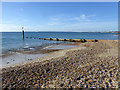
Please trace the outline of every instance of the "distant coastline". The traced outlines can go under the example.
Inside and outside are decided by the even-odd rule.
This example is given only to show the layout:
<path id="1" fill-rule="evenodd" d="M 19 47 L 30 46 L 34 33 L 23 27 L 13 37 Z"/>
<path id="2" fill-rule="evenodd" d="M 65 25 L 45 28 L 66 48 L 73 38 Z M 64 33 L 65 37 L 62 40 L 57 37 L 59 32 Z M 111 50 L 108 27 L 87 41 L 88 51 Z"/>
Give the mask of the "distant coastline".
<path id="1" fill-rule="evenodd" d="M 120 35 L 120 31 L 112 31 L 107 33 L 112 33 L 118 35 Z"/>
<path id="2" fill-rule="evenodd" d="M 86 31 L 82 32 L 78 32 L 81 33 L 120 33 L 120 31 L 90 31 L 84 32 Z M 68 33 L 69 32 L 74 33 L 75 32 L 75 33 L 79 31 L 25 31 L 26 32 L 51 32 L 49 33 L 54 32 L 58 32 L 56 33 L 61 32 L 63 32 L 66 33 L 64 32 Z M 0 33 L 4 33 L 8 31 L 0 31 Z M 13 31 L 9 32 L 11 33 L 15 32 Z M 18 33 L 22 32 L 23 31 L 19 31 Z M 17 32 L 16 31 L 16 33 L 17 33 Z"/>
<path id="3" fill-rule="evenodd" d="M 119 33 L 120 35 L 120 31 L 110 31 L 108 32 L 105 33 Z"/>

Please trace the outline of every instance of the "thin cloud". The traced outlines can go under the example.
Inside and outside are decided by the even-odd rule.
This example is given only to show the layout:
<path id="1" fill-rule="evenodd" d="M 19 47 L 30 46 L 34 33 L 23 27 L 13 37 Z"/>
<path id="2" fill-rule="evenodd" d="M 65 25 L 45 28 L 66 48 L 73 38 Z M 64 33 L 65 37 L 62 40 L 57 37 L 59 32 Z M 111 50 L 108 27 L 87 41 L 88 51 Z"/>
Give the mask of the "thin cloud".
<path id="1" fill-rule="evenodd" d="M 50 26 L 59 25 L 60 19 L 60 17 L 51 17 L 50 20 L 47 25 Z"/>
<path id="2" fill-rule="evenodd" d="M 55 22 L 50 22 L 49 21 L 48 26 L 56 26 L 65 25 L 65 23 L 64 22 L 60 22 L 54 21 Z"/>
<path id="3" fill-rule="evenodd" d="M 69 23 L 69 22 L 72 23 L 71 20 L 78 21 L 91 21 L 87 18 L 89 17 L 93 17 L 91 16 L 87 16 L 84 14 L 82 14 L 78 17 L 72 17 L 72 18 L 69 16 L 64 15 L 51 17 L 49 20 L 48 25 L 51 26 L 61 25 L 65 25 Z"/>
<path id="4" fill-rule="evenodd" d="M 63 19 L 63 15 L 59 15 L 61 16 L 55 16 L 50 18 L 49 21 L 47 25 L 49 26 L 53 26 L 56 25 L 54 26 L 59 25 L 63 25 L 64 23 Z"/>
<path id="5" fill-rule="evenodd" d="M 89 17 L 95 17 L 97 15 L 88 15 L 82 14 L 78 17 L 75 17 L 70 20 L 82 21 L 91 21 L 91 18 Z"/>
<path id="6" fill-rule="evenodd" d="M 21 32 L 22 28 L 23 27 L 25 28 L 23 29 L 29 30 L 33 27 L 24 26 L 18 25 L 6 24 L 0 24 L 0 31 L 2 32 L 6 31 L 4 32 Z"/>
<path id="7" fill-rule="evenodd" d="M 90 15 L 86 17 L 95 17 L 97 15 L 93 14 L 95 15 Z"/>
<path id="8" fill-rule="evenodd" d="M 56 22 L 52 22 L 47 24 L 50 26 L 57 25 L 59 24 Z"/>

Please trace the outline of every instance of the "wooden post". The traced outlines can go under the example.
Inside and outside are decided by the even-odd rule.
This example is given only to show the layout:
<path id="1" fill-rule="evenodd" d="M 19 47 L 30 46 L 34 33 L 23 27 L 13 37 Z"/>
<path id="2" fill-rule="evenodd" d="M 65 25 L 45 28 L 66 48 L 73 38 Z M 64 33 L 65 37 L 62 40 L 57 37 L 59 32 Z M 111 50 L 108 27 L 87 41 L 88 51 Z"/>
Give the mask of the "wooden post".
<path id="1" fill-rule="evenodd" d="M 22 37 L 24 41 L 24 31 L 22 26 Z"/>

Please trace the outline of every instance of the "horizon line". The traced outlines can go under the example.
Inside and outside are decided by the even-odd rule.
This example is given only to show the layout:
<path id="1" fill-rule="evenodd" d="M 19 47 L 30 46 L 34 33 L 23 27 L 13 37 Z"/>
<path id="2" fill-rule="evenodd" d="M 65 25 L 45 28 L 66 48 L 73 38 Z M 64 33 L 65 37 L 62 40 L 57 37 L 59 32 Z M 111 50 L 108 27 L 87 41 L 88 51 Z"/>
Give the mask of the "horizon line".
<path id="1" fill-rule="evenodd" d="M 24 29 L 24 32 L 118 32 L 120 30 L 110 31 L 25 31 Z M 21 31 L 0 31 L 1 32 L 23 32 Z"/>

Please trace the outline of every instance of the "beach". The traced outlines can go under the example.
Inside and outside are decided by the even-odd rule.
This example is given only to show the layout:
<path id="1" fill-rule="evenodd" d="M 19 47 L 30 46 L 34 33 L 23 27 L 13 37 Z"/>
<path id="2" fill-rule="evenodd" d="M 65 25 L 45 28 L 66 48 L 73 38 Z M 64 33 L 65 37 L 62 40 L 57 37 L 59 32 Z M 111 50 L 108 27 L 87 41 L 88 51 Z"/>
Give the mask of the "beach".
<path id="1" fill-rule="evenodd" d="M 36 46 L 36 49 L 31 50 L 27 48 L 27 50 L 20 51 L 12 52 L 8 54 L 3 55 L 2 58 L 2 67 L 5 68 L 3 67 L 8 67 L 13 65 L 22 64 L 26 62 L 28 63 L 29 61 L 33 61 L 37 59 L 41 58 L 48 55 L 49 53 L 61 50 L 66 49 L 77 46 L 73 43 L 75 42 L 72 42 L 68 44 L 63 43 L 65 44 L 58 44 L 46 46 L 42 47 L 42 48 L 38 46 Z"/>
<path id="2" fill-rule="evenodd" d="M 76 47 L 72 47 L 67 49 L 62 49 L 57 51 L 51 52 L 45 56 L 42 57 L 35 60 L 32 60 L 21 64 L 11 65 L 12 66 L 2 68 L 2 87 L 3 89 L 8 88 L 8 89 L 17 88 L 118 88 L 118 82 L 119 78 L 118 71 L 118 41 L 116 40 L 100 40 L 102 41 L 94 42 L 77 43 Z"/>

